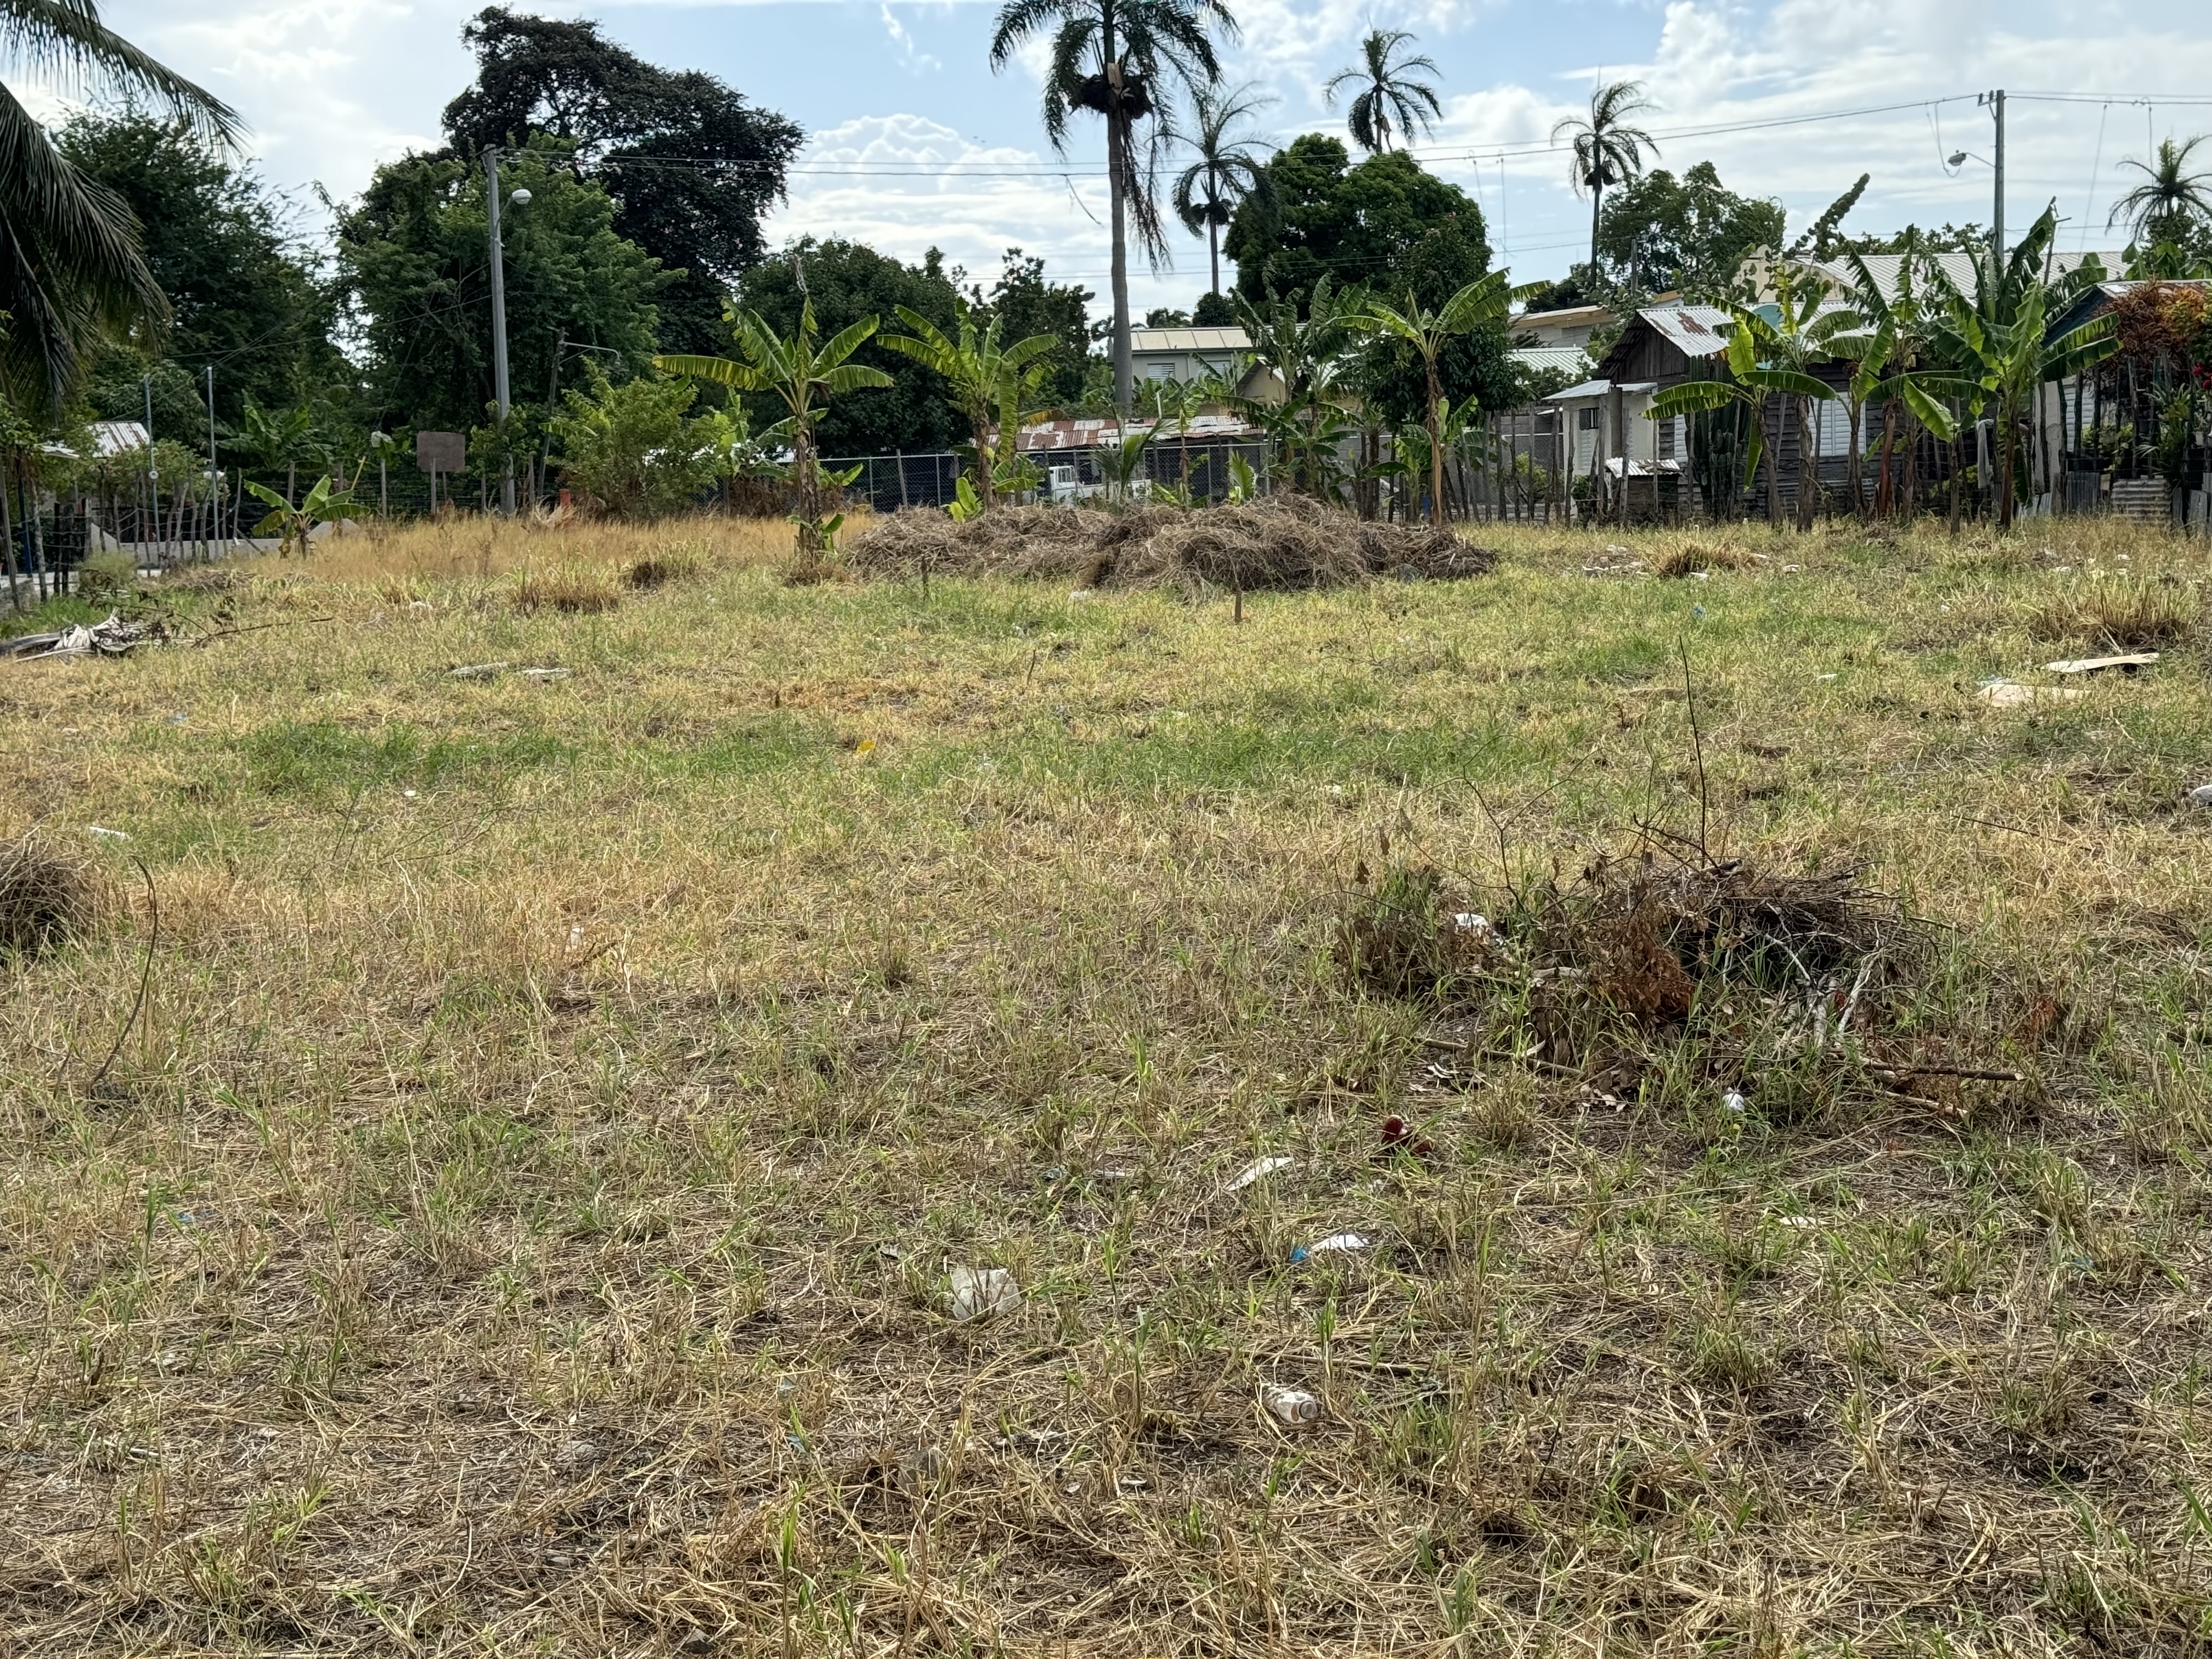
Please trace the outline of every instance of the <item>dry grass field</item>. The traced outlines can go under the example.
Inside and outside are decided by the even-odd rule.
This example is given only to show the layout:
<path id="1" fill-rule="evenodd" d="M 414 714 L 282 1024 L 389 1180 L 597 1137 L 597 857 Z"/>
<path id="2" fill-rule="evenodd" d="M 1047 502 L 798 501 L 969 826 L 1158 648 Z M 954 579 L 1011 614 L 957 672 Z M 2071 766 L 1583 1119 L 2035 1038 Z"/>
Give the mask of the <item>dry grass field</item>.
<path id="1" fill-rule="evenodd" d="M 787 584 L 784 525 L 505 531 L 465 522 L 332 542 L 313 559 L 185 579 L 136 601 L 170 636 L 127 659 L 0 662 L 1 847 L 0 1025 L 0 1652 L 26 1655 L 1899 1656 L 2196 1655 L 2212 1648 L 2212 816 L 2185 796 L 2212 776 L 2203 548 L 2106 524 L 2027 525 L 2018 538 L 1501 533 L 1491 574 L 1245 597 L 958 576 Z M 2156 665 L 2062 681 L 2042 664 L 2142 643 Z"/>

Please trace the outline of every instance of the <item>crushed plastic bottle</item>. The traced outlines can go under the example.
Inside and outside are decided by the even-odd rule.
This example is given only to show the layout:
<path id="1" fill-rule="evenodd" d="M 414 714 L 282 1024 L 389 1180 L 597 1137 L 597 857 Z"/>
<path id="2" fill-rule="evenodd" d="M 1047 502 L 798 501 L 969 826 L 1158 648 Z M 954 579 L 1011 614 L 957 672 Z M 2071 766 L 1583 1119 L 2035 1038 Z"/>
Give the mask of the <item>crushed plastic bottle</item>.
<path id="1" fill-rule="evenodd" d="M 1022 1306 L 1023 1296 L 1012 1272 L 1000 1268 L 976 1268 L 956 1266 L 950 1270 L 951 1318 L 959 1323 L 1017 1311 Z"/>
<path id="2" fill-rule="evenodd" d="M 1264 1394 L 1263 1401 L 1270 1415 L 1285 1427 L 1295 1429 L 1309 1428 L 1321 1422 L 1324 1413 L 1323 1401 L 1307 1390 L 1288 1388 L 1269 1388 Z"/>
<path id="3" fill-rule="evenodd" d="M 1328 1236 L 1309 1245 L 1294 1248 L 1290 1257 L 1291 1265 L 1297 1265 L 1322 1254 L 1357 1252 L 1370 1248 L 1371 1241 L 1358 1232 L 1343 1232 Z"/>

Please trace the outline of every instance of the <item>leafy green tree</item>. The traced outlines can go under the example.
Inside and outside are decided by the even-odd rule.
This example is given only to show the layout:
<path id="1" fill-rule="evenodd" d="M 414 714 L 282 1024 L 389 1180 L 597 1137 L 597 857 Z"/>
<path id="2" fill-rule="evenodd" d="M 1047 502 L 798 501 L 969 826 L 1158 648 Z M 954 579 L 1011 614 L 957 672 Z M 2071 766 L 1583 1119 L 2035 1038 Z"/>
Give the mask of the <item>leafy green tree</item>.
<path id="1" fill-rule="evenodd" d="M 594 363 L 588 367 L 589 391 L 572 389 L 564 394 L 564 407 L 550 421 L 560 463 L 568 479 L 617 518 L 648 519 L 682 510 L 714 477 L 711 431 L 695 430 L 698 423 L 686 418 L 697 394 L 694 382 L 680 374 L 646 374 L 616 384 Z"/>
<path id="2" fill-rule="evenodd" d="M 257 482 L 247 481 L 246 490 L 272 509 L 249 531 L 252 537 L 278 537 L 280 558 L 295 554 L 303 558 L 311 551 L 313 532 L 317 525 L 364 517 L 368 508 L 353 499 L 350 491 L 336 487 L 328 475 L 319 477 L 295 508 L 289 498 Z"/>
<path id="3" fill-rule="evenodd" d="M 1172 209 L 1190 234 L 1206 235 L 1209 246 L 1212 295 L 1220 295 L 1219 236 L 1231 222 L 1237 206 L 1258 182 L 1261 163 L 1258 152 L 1267 147 L 1262 140 L 1237 133 L 1237 125 L 1274 100 L 1256 94 L 1248 87 L 1227 92 L 1203 86 L 1194 95 L 1194 129 L 1188 142 L 1196 158 L 1178 174 L 1170 196 Z"/>
<path id="4" fill-rule="evenodd" d="M 61 126 L 55 146 L 81 173 L 118 196 L 143 227 L 145 261 L 171 307 L 172 320 L 158 364 L 149 365 L 140 353 L 109 344 L 91 357 L 87 392 L 91 406 L 107 418 L 137 418 L 143 406 L 140 376 L 155 366 L 166 370 L 155 389 L 155 434 L 204 447 L 207 421 L 199 374 L 215 365 L 216 414 L 226 425 L 238 423 L 248 402 L 285 406 L 319 398 L 342 404 L 350 392 L 354 374 L 334 343 L 337 307 L 315 258 L 288 230 L 283 204 L 253 172 L 185 118 L 129 108 L 119 113 L 81 112 Z"/>
<path id="5" fill-rule="evenodd" d="M 1043 366 L 1038 392 L 1048 403 L 1069 405 L 1082 398 L 1092 331 L 1087 307 L 1096 295 L 1077 285 L 1052 283 L 1046 276 L 1043 259 L 1017 248 L 1006 249 L 1000 275 L 987 294 L 978 283 L 969 286 L 969 299 L 980 318 L 997 320 L 1003 338 L 1019 339 L 1040 333 L 1053 337 L 1056 345 Z"/>
<path id="6" fill-rule="evenodd" d="M 0 84 L 0 310 L 9 320 L 0 334 L 0 393 L 36 423 L 55 417 L 76 392 L 85 351 L 98 338 L 133 338 L 148 348 L 169 325 L 169 311 L 157 277 L 146 261 L 142 230 L 122 198 L 87 177 L 57 149 L 41 125 L 4 84 Z M 232 146 L 240 135 L 238 118 L 228 106 L 101 24 L 94 0 L 0 0 L 0 68 L 30 67 L 62 72 L 80 92 L 146 98 L 214 142 Z"/>
<path id="7" fill-rule="evenodd" d="M 269 410 L 249 399 L 231 446 L 267 472 L 283 471 L 286 477 L 283 501 L 289 506 L 295 497 L 298 462 L 313 454 L 317 447 L 315 411 L 304 404 L 281 410 Z"/>
<path id="8" fill-rule="evenodd" d="M 372 413 L 421 428 L 467 432 L 494 399 L 484 182 L 482 168 L 451 156 L 411 155 L 378 168 L 364 196 L 340 211 L 337 225 L 338 277 L 360 325 Z M 501 186 L 531 191 L 530 204 L 503 213 L 511 384 L 516 403 L 544 409 L 561 337 L 613 351 L 635 371 L 647 362 L 658 345 L 656 297 L 672 279 L 657 260 L 615 231 L 613 205 L 599 183 L 577 179 L 558 141 L 540 137 L 502 162 Z"/>
<path id="9" fill-rule="evenodd" d="M 1055 343 L 1049 335 L 1035 335 L 1010 344 L 1001 343 L 998 319 L 990 319 L 980 328 L 963 307 L 956 334 L 948 335 L 921 313 L 902 306 L 896 308 L 899 319 L 913 333 L 884 337 L 883 344 L 933 371 L 945 382 L 951 402 L 969 423 L 980 511 L 988 512 L 994 504 L 994 471 L 997 448 L 1012 447 L 1018 434 L 996 420 L 1000 410 L 1011 406 L 1018 421 L 1023 388 L 1041 360 L 1050 353 Z M 1003 444 L 993 445 L 994 422 L 1000 425 Z"/>
<path id="10" fill-rule="evenodd" d="M 1157 198 L 1158 161 L 1170 135 L 1164 83 L 1173 80 L 1192 92 L 1218 83 L 1222 71 L 1211 34 L 1235 40 L 1238 26 L 1224 0 L 1006 0 L 996 15 L 988 58 L 994 71 L 1002 70 L 1030 39 L 1050 34 L 1050 52 L 1042 101 L 1043 125 L 1055 150 L 1065 152 L 1070 112 L 1081 109 L 1100 116 L 1107 130 L 1115 405 L 1126 418 L 1133 403 L 1127 243 L 1131 228 L 1156 268 L 1167 256 Z"/>
<path id="11" fill-rule="evenodd" d="M 578 179 L 597 179 L 615 204 L 614 230 L 659 260 L 674 278 L 658 297 L 660 338 L 670 350 L 710 350 L 726 337 L 720 315 L 738 276 L 766 255 L 761 221 L 784 193 L 787 168 L 805 142 L 800 128 L 704 72 L 659 69 L 603 37 L 596 22 L 526 15 L 495 5 L 479 13 L 463 29 L 463 40 L 477 58 L 477 78 L 444 112 L 444 128 L 458 154 L 474 159 L 487 145 L 514 145 L 541 133 L 561 141 Z"/>
<path id="12" fill-rule="evenodd" d="M 808 237 L 747 273 L 739 284 L 738 304 L 757 313 L 774 333 L 789 335 L 810 305 L 819 331 L 832 337 L 857 321 L 909 309 L 941 331 L 957 331 L 960 295 L 939 254 L 932 249 L 919 265 L 909 265 L 865 245 L 840 239 L 818 241 Z M 854 362 L 884 371 L 884 380 L 843 398 L 819 416 L 815 428 L 823 454 L 836 456 L 938 452 L 957 445 L 968 431 L 951 387 L 933 369 L 904 361 L 884 340 L 872 336 L 859 348 Z"/>
<path id="13" fill-rule="evenodd" d="M 1596 282 L 1589 285 L 1617 305 L 1642 302 L 1643 295 L 1678 289 L 1688 299 L 1713 302 L 1729 297 L 1741 260 L 1755 249 L 1780 247 L 1785 228 L 1784 210 L 1778 202 L 1746 198 L 1725 188 L 1712 162 L 1702 161 L 1678 178 L 1662 168 L 1629 180 L 1603 209 L 1598 229 Z"/>
<path id="14" fill-rule="evenodd" d="M 1598 265 L 1601 206 L 1605 189 L 1630 182 L 1643 173 L 1644 150 L 1656 151 L 1657 146 L 1649 133 L 1630 124 L 1631 118 L 1648 106 L 1639 82 L 1624 81 L 1601 86 L 1593 94 L 1588 115 L 1566 118 L 1556 125 L 1551 136 L 1554 143 L 1563 137 L 1570 137 L 1571 180 L 1578 193 L 1588 189 L 1592 203 L 1590 264 Z"/>
<path id="15" fill-rule="evenodd" d="M 799 324 L 788 336 L 778 335 L 757 312 L 738 311 L 730 319 L 741 360 L 693 356 L 665 356 L 656 361 L 664 372 L 709 380 L 738 392 L 768 393 L 784 404 L 790 422 L 797 497 L 798 553 L 801 558 L 830 551 L 842 517 L 824 519 L 815 428 L 817 414 L 834 396 L 888 385 L 891 378 L 882 370 L 850 360 L 877 329 L 878 319 L 872 315 L 853 323 L 825 343 L 817 345 L 818 331 L 811 302 L 802 302 Z"/>
<path id="16" fill-rule="evenodd" d="M 1349 107 L 1347 127 L 1356 144 L 1372 155 L 1390 149 L 1394 133 L 1408 138 L 1417 127 L 1426 135 L 1442 112 L 1434 83 L 1423 77 L 1441 73 L 1425 54 L 1404 54 L 1400 49 L 1416 39 L 1410 31 L 1370 29 L 1361 42 L 1361 63 L 1338 73 L 1325 85 L 1325 99 L 1333 106 L 1340 88 L 1350 85 L 1359 88 Z"/>
<path id="17" fill-rule="evenodd" d="M 1355 327 L 1403 343 L 1418 354 L 1425 374 L 1425 421 L 1431 471 L 1431 522 L 1440 527 L 1443 521 L 1443 415 L 1446 395 L 1438 364 L 1449 342 L 1485 325 L 1498 325 L 1504 321 L 1517 295 L 1509 284 L 1508 274 L 1501 270 L 1468 283 L 1436 310 L 1429 310 L 1410 296 L 1402 307 L 1371 299 L 1364 313 L 1352 320 Z"/>

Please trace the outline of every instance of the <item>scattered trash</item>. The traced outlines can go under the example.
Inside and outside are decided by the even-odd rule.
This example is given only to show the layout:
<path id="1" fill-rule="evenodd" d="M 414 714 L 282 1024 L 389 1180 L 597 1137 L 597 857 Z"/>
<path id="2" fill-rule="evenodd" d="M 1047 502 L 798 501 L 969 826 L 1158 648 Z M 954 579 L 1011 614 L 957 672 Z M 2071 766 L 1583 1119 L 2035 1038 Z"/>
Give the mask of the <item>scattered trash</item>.
<path id="1" fill-rule="evenodd" d="M 2160 659 L 2157 651 L 2145 651 L 2105 657 L 2061 660 L 2045 665 L 2047 672 L 2069 675 L 2091 673 L 2112 670 L 2131 673 L 2136 669 L 2154 665 Z"/>
<path id="2" fill-rule="evenodd" d="M 1802 564 L 1796 563 L 1784 563 L 1780 568 L 1781 574 L 1793 574 L 1802 572 L 1803 568 Z"/>
<path id="3" fill-rule="evenodd" d="M 24 635 L 0 643 L 0 656 L 30 659 L 94 653 L 119 657 L 158 637 L 154 629 L 143 623 L 123 622 L 117 614 L 111 612 L 103 621 L 91 625 L 73 624 L 56 631 Z"/>
<path id="4" fill-rule="evenodd" d="M 418 798 L 418 791 L 410 788 L 402 791 L 403 799 L 414 799 Z"/>
<path id="5" fill-rule="evenodd" d="M 173 714 L 167 718 L 167 723 L 174 726 L 183 726 L 189 723 L 189 717 L 182 714 Z"/>
<path id="6" fill-rule="evenodd" d="M 955 1267 L 950 1270 L 951 1317 L 959 1323 L 1015 1311 L 1022 1305 L 1023 1297 L 1012 1273 L 1006 1269 Z"/>
<path id="7" fill-rule="evenodd" d="M 410 616 L 417 618 L 427 618 L 434 615 L 434 607 L 430 601 L 418 599 L 410 602 L 408 607 Z"/>
<path id="8" fill-rule="evenodd" d="M 1488 934 L 1492 930 L 1490 921 L 1482 915 L 1468 912 L 1455 913 L 1453 922 L 1455 930 L 1481 935 Z"/>
<path id="9" fill-rule="evenodd" d="M 1827 672 L 1815 675 L 1816 681 L 1828 682 L 1836 680 L 1838 677 L 1835 672 Z"/>
<path id="10" fill-rule="evenodd" d="M 97 839 L 121 842 L 129 841 L 129 833 L 93 823 L 88 826 L 88 834 Z"/>
<path id="11" fill-rule="evenodd" d="M 449 671 L 449 678 L 492 678 L 506 671 L 511 665 L 503 660 L 456 667 Z"/>
<path id="12" fill-rule="evenodd" d="M 1257 1158 L 1244 1167 L 1224 1186 L 1224 1192 L 1231 1194 L 1243 1190 L 1275 1172 L 1291 1166 L 1295 1160 L 1285 1155 L 1271 1155 Z"/>
<path id="13" fill-rule="evenodd" d="M 536 680 L 553 680 L 568 678 L 571 671 L 564 667 L 532 667 L 518 671 L 521 678 Z"/>
<path id="14" fill-rule="evenodd" d="M 2200 807 L 2212 808 L 2212 784 L 2204 784 L 2190 789 L 2187 793 L 2188 799 L 2195 805 Z"/>
<path id="15" fill-rule="evenodd" d="M 1301 1264 L 1314 1256 L 1324 1254 L 1356 1252 L 1370 1248 L 1370 1241 L 1364 1236 L 1353 1231 L 1328 1235 L 1310 1245 L 1295 1248 L 1289 1259 L 1291 1265 Z"/>
<path id="16" fill-rule="evenodd" d="M 566 1469 L 583 1468 L 598 1461 L 602 1449 L 597 1443 L 587 1439 L 574 1438 L 562 1443 L 553 1453 L 552 1461 L 556 1467 Z"/>
<path id="17" fill-rule="evenodd" d="M 1737 1090 L 1731 1089 L 1723 1093 L 1723 1103 L 1725 1109 L 1732 1115 L 1741 1115 L 1746 1111 L 1747 1103 L 1745 1097 Z"/>
<path id="18" fill-rule="evenodd" d="M 1417 1135 L 1401 1116 L 1393 1115 L 1386 1118 L 1382 1127 L 1382 1139 L 1385 1152 L 1405 1152 L 1418 1158 L 1426 1158 L 1433 1155 L 1434 1148 L 1431 1140 Z"/>
<path id="19" fill-rule="evenodd" d="M 1286 1388 L 1270 1388 L 1264 1393 L 1263 1401 L 1267 1412 L 1285 1427 L 1298 1429 L 1311 1427 L 1320 1422 L 1324 1413 L 1323 1401 L 1307 1390 Z"/>

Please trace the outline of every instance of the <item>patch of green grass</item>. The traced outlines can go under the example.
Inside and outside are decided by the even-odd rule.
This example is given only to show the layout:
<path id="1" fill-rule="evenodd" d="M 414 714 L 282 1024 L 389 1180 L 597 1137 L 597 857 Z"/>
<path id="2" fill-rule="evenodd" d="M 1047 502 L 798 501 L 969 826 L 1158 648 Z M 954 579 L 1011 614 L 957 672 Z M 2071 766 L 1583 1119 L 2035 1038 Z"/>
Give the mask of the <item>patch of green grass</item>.
<path id="1" fill-rule="evenodd" d="M 495 782 L 531 769 L 556 765 L 572 757 L 572 747 L 548 732 L 531 731 L 490 738 L 428 734 L 414 725 L 395 724 L 365 731 L 325 720 L 278 723 L 255 732 L 240 745 L 249 786 L 264 794 L 312 799 L 354 794 L 375 787 L 427 788 L 447 781 L 476 785 Z"/>

